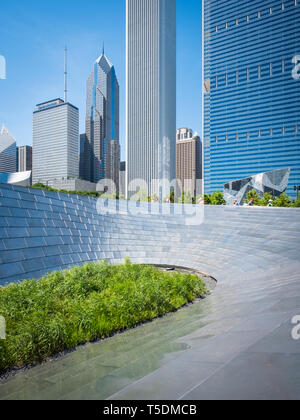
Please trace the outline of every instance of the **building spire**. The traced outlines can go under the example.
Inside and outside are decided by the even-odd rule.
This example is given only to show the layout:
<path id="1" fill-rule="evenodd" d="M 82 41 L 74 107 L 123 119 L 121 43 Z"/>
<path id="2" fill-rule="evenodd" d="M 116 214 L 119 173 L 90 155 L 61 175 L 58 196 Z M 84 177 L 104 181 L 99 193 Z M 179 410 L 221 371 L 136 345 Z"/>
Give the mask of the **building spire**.
<path id="1" fill-rule="evenodd" d="M 105 45 L 103 41 L 102 54 L 103 55 L 105 55 Z"/>
<path id="2" fill-rule="evenodd" d="M 66 104 L 67 100 L 67 46 L 65 46 L 64 67 L 64 101 Z"/>

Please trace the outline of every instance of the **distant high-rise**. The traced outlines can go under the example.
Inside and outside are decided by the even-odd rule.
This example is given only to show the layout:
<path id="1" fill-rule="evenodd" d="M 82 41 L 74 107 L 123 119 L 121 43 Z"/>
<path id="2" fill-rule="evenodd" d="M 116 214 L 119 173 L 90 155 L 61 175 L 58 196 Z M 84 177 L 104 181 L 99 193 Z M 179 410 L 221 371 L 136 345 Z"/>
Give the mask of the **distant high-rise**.
<path id="1" fill-rule="evenodd" d="M 176 166 L 177 178 L 180 182 L 181 191 L 189 192 L 193 197 L 202 192 L 202 144 L 200 138 L 196 132 L 193 137 L 193 131 L 190 129 L 179 129 L 177 132 L 177 151 Z"/>
<path id="2" fill-rule="evenodd" d="M 107 143 L 106 164 L 106 173 L 105 178 L 113 181 L 115 186 L 116 192 L 120 191 L 119 186 L 119 182 L 120 160 L 120 144 L 118 140 L 112 140 Z"/>
<path id="3" fill-rule="evenodd" d="M 78 178 L 79 172 L 78 154 L 79 132 L 79 113 L 78 108 L 60 99 L 56 99 L 48 102 L 37 105 L 33 115 L 33 183 L 41 182 L 47 184 L 48 181 L 59 180 L 71 178 Z"/>
<path id="4" fill-rule="evenodd" d="M 106 158 L 108 146 L 112 140 L 119 142 L 119 86 L 114 67 L 103 51 L 102 55 L 98 58 L 94 64 L 93 69 L 87 81 L 86 116 L 86 133 L 81 136 L 80 169 L 80 177 L 86 180 L 96 183 L 105 178 L 108 173 L 111 173 L 111 168 L 107 168 L 107 160 Z"/>
<path id="5" fill-rule="evenodd" d="M 176 28 L 176 0 L 127 0 L 127 97 L 126 101 L 127 117 L 126 133 L 127 153 L 127 187 L 133 180 L 140 179 L 147 183 L 149 195 L 162 193 L 158 188 L 157 184 L 151 184 L 153 180 L 159 180 L 166 179 L 171 181 L 176 178 Z M 128 191 L 129 196 L 133 192 Z"/>
<path id="6" fill-rule="evenodd" d="M 3 126 L 0 133 L 0 172 L 7 173 L 12 173 L 16 172 L 17 162 L 17 154 L 16 141 L 15 139 L 5 126 Z"/>
<path id="7" fill-rule="evenodd" d="M 20 172 L 31 171 L 32 169 L 32 147 L 30 146 L 20 146 L 22 147 L 18 147 L 17 158 L 18 164 L 17 171 Z"/>
<path id="8" fill-rule="evenodd" d="M 125 163 L 124 161 L 120 163 L 119 181 L 119 191 L 121 195 L 125 196 L 126 192 L 126 161 Z"/>

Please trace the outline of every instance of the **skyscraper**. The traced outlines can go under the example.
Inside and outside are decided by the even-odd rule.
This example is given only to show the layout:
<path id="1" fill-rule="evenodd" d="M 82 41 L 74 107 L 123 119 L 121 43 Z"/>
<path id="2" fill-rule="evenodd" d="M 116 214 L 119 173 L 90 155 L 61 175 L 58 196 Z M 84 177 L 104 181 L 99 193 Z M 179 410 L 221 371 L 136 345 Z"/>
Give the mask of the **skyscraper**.
<path id="1" fill-rule="evenodd" d="M 15 139 L 5 126 L 3 126 L 0 133 L 0 172 L 7 173 L 12 173 L 16 172 L 17 160 L 17 154 L 16 141 Z"/>
<path id="2" fill-rule="evenodd" d="M 191 129 L 177 129 L 176 162 L 176 174 L 177 178 L 180 182 L 181 192 L 189 192 L 192 197 L 202 193 L 202 144 L 200 138 L 196 132 L 194 136 Z"/>
<path id="3" fill-rule="evenodd" d="M 81 136 L 81 161 L 80 166 L 81 170 L 80 177 L 89 181 L 96 183 L 105 178 L 112 171 L 107 166 L 107 161 L 106 156 L 109 143 L 113 140 L 119 142 L 119 86 L 114 67 L 103 51 L 102 55 L 95 62 L 91 73 L 87 81 L 86 116 L 86 133 Z"/>
<path id="4" fill-rule="evenodd" d="M 225 1 L 203 0 L 203 11 L 204 75 L 203 79 L 204 123 L 204 166 L 205 192 L 210 193 L 223 188 L 223 184 L 239 179 L 243 179 L 255 174 L 289 167 L 291 171 L 290 181 L 287 191 L 288 195 L 295 197 L 294 186 L 300 184 L 300 65 L 300 2 L 296 0 L 259 0 L 243 1 L 233 0 Z"/>
<path id="5" fill-rule="evenodd" d="M 41 182 L 46 184 L 50 181 L 72 178 L 78 178 L 79 170 L 78 154 L 79 132 L 79 113 L 78 108 L 60 99 L 56 99 L 51 101 L 37 105 L 33 115 L 33 183 Z"/>
<path id="6" fill-rule="evenodd" d="M 176 39 L 176 0 L 127 0 L 127 92 L 126 107 L 127 117 L 126 132 L 127 154 L 127 187 L 133 180 L 140 179 L 147 183 L 149 195 L 161 193 L 156 185 L 151 185 L 151 181 L 165 179 L 172 180 L 176 178 Z"/>
<path id="7" fill-rule="evenodd" d="M 32 147 L 30 146 L 20 146 L 22 147 L 18 147 L 18 156 L 17 154 L 18 160 L 17 158 L 18 164 L 17 171 L 20 172 L 31 171 L 32 169 Z"/>

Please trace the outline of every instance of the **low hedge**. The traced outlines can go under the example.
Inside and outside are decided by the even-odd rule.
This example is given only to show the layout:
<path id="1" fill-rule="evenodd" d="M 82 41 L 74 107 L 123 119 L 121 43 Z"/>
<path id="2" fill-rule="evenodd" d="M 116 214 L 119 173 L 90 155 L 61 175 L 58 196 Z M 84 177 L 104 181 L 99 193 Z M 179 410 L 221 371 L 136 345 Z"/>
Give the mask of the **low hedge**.
<path id="1" fill-rule="evenodd" d="M 205 295 L 207 291 L 203 280 L 195 275 L 176 273 L 167 273 L 150 266 L 132 265 L 128 259 L 123 265 L 114 266 L 105 262 L 93 263 L 63 271 L 54 272 L 37 281 L 29 280 L 0 288 L 0 315 L 6 319 L 6 340 L 0 340 L 0 374 L 12 368 L 43 361 L 50 356 L 85 343 L 106 337 L 178 309 L 197 298 Z"/>

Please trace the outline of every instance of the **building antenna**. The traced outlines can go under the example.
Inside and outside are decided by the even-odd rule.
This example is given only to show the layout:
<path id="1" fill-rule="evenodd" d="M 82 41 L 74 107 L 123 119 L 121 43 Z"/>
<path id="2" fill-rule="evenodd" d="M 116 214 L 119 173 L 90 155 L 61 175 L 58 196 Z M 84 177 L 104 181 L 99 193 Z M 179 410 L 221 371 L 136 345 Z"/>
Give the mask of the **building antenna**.
<path id="1" fill-rule="evenodd" d="M 66 104 L 67 100 L 67 69 L 67 45 L 65 48 L 64 65 L 64 101 Z"/>

